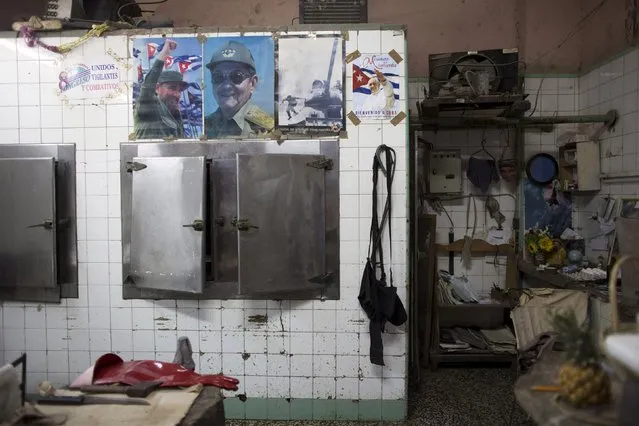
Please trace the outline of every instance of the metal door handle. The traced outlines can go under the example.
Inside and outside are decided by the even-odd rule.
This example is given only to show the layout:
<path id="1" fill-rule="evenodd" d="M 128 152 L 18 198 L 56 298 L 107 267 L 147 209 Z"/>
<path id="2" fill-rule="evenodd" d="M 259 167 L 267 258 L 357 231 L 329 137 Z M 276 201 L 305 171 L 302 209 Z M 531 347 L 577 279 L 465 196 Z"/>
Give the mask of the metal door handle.
<path id="1" fill-rule="evenodd" d="M 148 167 L 145 164 L 137 162 L 127 162 L 125 167 L 127 172 L 131 173 L 135 171 L 139 171 L 144 169 Z"/>
<path id="2" fill-rule="evenodd" d="M 195 219 L 192 224 L 181 225 L 184 227 L 190 227 L 194 229 L 196 231 L 200 231 L 200 232 L 204 230 L 204 222 L 203 220 Z"/>
<path id="3" fill-rule="evenodd" d="M 251 224 L 249 223 L 248 219 L 238 219 L 236 218 L 231 221 L 231 225 L 237 229 L 239 231 L 246 231 L 252 228 L 253 229 L 259 229 L 259 227 Z"/>
<path id="4" fill-rule="evenodd" d="M 28 228 L 31 228 L 42 227 L 48 230 L 54 229 L 53 228 L 53 222 L 54 221 L 46 219 L 48 220 L 44 220 L 42 223 L 34 225 L 29 225 Z"/>

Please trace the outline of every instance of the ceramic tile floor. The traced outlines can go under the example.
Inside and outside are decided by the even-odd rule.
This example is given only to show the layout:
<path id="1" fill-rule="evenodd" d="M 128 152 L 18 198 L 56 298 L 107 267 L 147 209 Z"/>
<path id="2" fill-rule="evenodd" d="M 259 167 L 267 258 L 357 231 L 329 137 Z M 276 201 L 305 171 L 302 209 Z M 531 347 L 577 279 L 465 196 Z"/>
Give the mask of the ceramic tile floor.
<path id="1" fill-rule="evenodd" d="M 518 406 L 513 407 L 514 398 L 513 389 L 515 374 L 510 368 L 441 368 L 434 372 L 424 371 L 421 387 L 409 397 L 409 419 L 405 422 L 390 422 L 386 423 L 376 422 L 336 421 L 226 421 L 228 426 L 370 426 L 376 425 L 393 426 L 484 426 L 488 425 L 521 426 L 533 426 L 534 424 Z"/>

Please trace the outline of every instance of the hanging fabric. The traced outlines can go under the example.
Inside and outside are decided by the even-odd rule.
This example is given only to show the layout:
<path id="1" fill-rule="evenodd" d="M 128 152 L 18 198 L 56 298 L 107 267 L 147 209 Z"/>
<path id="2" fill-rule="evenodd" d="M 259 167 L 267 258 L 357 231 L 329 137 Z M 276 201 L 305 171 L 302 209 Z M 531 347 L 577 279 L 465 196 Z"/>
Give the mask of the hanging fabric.
<path id="1" fill-rule="evenodd" d="M 467 177 L 472 184 L 480 189 L 484 193 L 487 191 L 491 183 L 500 181 L 495 159 L 485 148 L 486 142 L 485 137 L 482 137 L 481 148 L 477 151 L 471 154 L 468 161 L 467 170 Z M 476 155 L 483 154 L 488 158 L 481 158 Z"/>
<path id="2" fill-rule="evenodd" d="M 391 214 L 391 193 L 396 164 L 396 154 L 393 149 L 385 145 L 380 145 L 377 149 L 373 159 L 372 219 L 371 224 L 368 254 L 362 278 L 358 300 L 370 320 L 369 328 L 370 338 L 370 357 L 371 363 L 384 366 L 382 334 L 385 330 L 385 325 L 387 321 L 396 326 L 404 324 L 407 319 L 407 314 L 402 302 L 397 294 L 397 289 L 393 286 L 392 263 L 392 248 L 390 254 L 389 277 L 389 285 L 387 285 L 387 277 L 383 259 L 382 238 L 384 226 L 388 224 L 389 247 L 392 247 Z M 386 179 L 387 196 L 380 223 L 378 216 L 378 204 L 377 187 L 380 170 Z"/>

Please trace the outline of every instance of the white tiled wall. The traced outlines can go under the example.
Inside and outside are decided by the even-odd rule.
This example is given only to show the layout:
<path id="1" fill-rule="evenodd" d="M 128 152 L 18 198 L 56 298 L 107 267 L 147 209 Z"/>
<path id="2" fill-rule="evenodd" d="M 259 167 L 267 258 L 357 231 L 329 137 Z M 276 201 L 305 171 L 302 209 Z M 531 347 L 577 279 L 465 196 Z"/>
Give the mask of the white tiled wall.
<path id="1" fill-rule="evenodd" d="M 28 389 L 32 392 L 37 382 L 47 379 L 57 384 L 67 384 L 105 352 L 115 352 L 125 359 L 155 359 L 172 362 L 178 336 L 189 336 L 199 373 L 224 373 L 240 379 L 240 392 L 255 398 L 405 399 L 407 337 L 404 329 L 392 329 L 384 337 L 386 368 L 372 366 L 368 359 L 369 339 L 368 326 L 357 300 L 362 266 L 366 256 L 371 212 L 371 167 L 374 150 L 382 142 L 397 149 L 397 173 L 394 185 L 393 271 L 400 296 L 406 302 L 406 202 L 406 150 L 407 120 L 396 126 L 387 122 L 347 127 L 348 139 L 341 141 L 340 159 L 341 299 L 337 301 L 191 301 L 169 300 L 160 301 L 122 300 L 119 163 L 119 144 L 126 141 L 132 129 L 132 114 L 128 94 L 100 103 L 63 104 L 55 92 L 55 54 L 28 47 L 12 33 L 0 33 L 0 143 L 75 143 L 77 147 L 77 214 L 78 218 L 79 298 L 63 300 L 61 304 L 1 303 L 0 308 L 0 363 L 28 352 Z M 403 55 L 405 51 L 404 35 L 394 31 L 350 31 L 346 52 L 385 53 L 393 49 Z M 127 38 L 121 35 L 91 40 L 76 52 L 110 50 L 119 57 L 127 58 Z M 266 324 L 251 323 L 247 318 L 257 314 L 269 316 Z M 351 109 L 350 69 L 347 73 L 347 111 Z M 58 45 L 60 37 L 50 37 L 43 41 Z M 401 100 L 407 97 L 406 84 L 402 84 Z"/>
<path id="2" fill-rule="evenodd" d="M 619 111 L 619 119 L 611 132 L 603 133 L 600 148 L 602 174 L 612 177 L 616 175 L 621 177 L 617 179 L 603 179 L 600 196 L 610 195 L 616 197 L 630 197 L 639 196 L 639 136 L 637 124 L 639 101 L 638 91 L 639 71 L 639 50 L 634 49 L 589 72 L 580 78 L 579 111 L 585 114 L 602 114 L 611 109 Z M 595 212 L 591 208 L 595 205 L 587 203 L 583 206 L 586 212 Z"/>
<path id="3" fill-rule="evenodd" d="M 578 113 L 578 87 L 579 79 L 575 77 L 564 76 L 560 77 L 547 76 L 545 77 L 526 77 L 525 82 L 525 91 L 530 94 L 527 99 L 531 102 L 532 108 L 527 114 L 535 116 L 572 115 Z M 540 152 L 545 152 L 555 155 L 558 151 L 558 144 L 557 139 L 565 132 L 573 129 L 574 125 L 556 125 L 552 132 L 541 132 L 537 130 L 530 130 L 525 132 L 524 158 L 527 159 Z"/>
<path id="4" fill-rule="evenodd" d="M 581 76 L 579 87 L 579 111 L 584 114 L 601 114 L 615 108 L 619 113 L 619 120 L 611 132 L 604 133 L 600 145 L 601 173 L 617 179 L 603 179 L 601 192 L 594 196 L 577 197 L 576 212 L 579 228 L 585 234 L 590 234 L 598 230 L 597 224 L 589 218 L 596 213 L 603 197 L 609 196 L 617 199 L 626 198 L 639 198 L 639 136 L 637 122 L 639 115 L 639 50 L 633 49 Z M 602 331 L 611 325 L 611 307 L 609 303 L 595 301 L 593 305 L 593 324 L 596 330 Z"/>

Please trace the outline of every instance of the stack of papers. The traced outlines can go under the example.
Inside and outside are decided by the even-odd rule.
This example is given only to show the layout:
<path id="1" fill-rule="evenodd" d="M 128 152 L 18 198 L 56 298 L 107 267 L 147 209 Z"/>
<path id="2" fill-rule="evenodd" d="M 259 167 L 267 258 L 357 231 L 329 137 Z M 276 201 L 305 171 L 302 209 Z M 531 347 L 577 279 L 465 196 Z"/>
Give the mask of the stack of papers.
<path id="1" fill-rule="evenodd" d="M 439 278 L 438 283 L 437 293 L 438 299 L 438 305 L 454 305 L 463 304 L 464 302 L 455 297 L 451 284 Z"/>
<path id="2" fill-rule="evenodd" d="M 475 348 L 485 350 L 489 348 L 483 336 L 480 331 L 470 328 L 454 327 L 453 331 L 456 337 L 463 341 L 467 343 L 471 346 Z"/>
<path id="3" fill-rule="evenodd" d="M 479 299 L 471 289 L 466 277 L 462 276 L 451 276 L 447 271 L 440 271 L 438 281 L 438 289 L 437 293 L 438 297 L 438 303 L 441 305 L 455 305 L 467 303 L 478 303 Z"/>
<path id="4" fill-rule="evenodd" d="M 481 333 L 486 341 L 489 350 L 496 353 L 516 353 L 516 341 L 515 337 L 508 327 L 503 327 L 503 328 L 491 330 L 486 329 L 482 329 Z"/>
<path id="5" fill-rule="evenodd" d="M 470 328 L 460 327 L 456 327 L 451 329 L 444 328 L 440 329 L 440 340 L 439 344 L 440 348 L 449 352 L 462 352 L 474 350 L 487 350 L 493 353 L 501 354 L 505 353 L 512 354 L 516 354 L 516 341 L 515 337 L 508 327 L 492 330 L 481 330 Z"/>
<path id="6" fill-rule="evenodd" d="M 440 348 L 450 351 L 461 350 L 465 350 L 470 349 L 470 345 L 467 343 L 459 339 L 453 331 L 449 329 L 440 329 Z"/>

